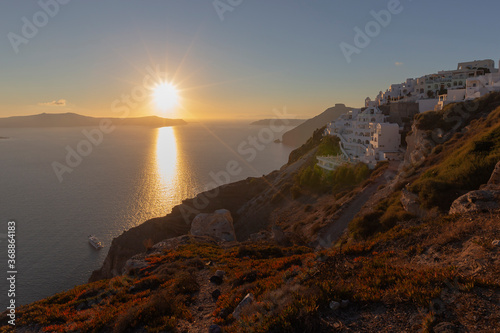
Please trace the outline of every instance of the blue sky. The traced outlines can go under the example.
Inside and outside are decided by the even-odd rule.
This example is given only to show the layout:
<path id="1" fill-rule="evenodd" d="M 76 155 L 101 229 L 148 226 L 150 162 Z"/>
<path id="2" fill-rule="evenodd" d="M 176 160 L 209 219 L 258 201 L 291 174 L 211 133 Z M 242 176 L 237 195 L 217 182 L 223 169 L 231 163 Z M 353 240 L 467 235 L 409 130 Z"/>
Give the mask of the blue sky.
<path id="1" fill-rule="evenodd" d="M 440 70 L 456 68 L 456 62 L 493 58 L 497 66 L 500 55 L 498 32 L 500 28 L 500 2 L 492 0 L 477 2 L 454 1 L 400 0 L 400 13 L 391 15 L 391 21 L 347 62 L 339 45 L 343 42 L 354 45 L 355 26 L 364 30 L 367 23 L 374 20 L 369 11 L 386 10 L 391 1 L 275 0 L 245 0 L 224 13 L 221 20 L 211 0 L 173 1 L 121 1 L 73 0 L 59 7 L 58 13 L 49 19 L 27 43 L 18 45 L 19 52 L 15 52 L 7 34 L 22 36 L 23 17 L 33 23 L 33 16 L 42 10 L 38 2 L 49 3 L 57 0 L 23 1 L 8 0 L 1 3 L 0 20 L 1 35 L 0 44 L 1 91 L 0 116 L 22 115 L 46 112 L 74 112 L 95 116 L 117 116 L 110 106 L 142 83 L 148 67 L 160 69 L 181 91 L 181 103 L 175 110 L 161 111 L 152 104 L 149 97 L 137 101 L 131 109 L 131 117 L 153 114 L 186 118 L 260 118 L 273 116 L 272 110 L 287 108 L 288 112 L 299 117 L 312 117 L 338 102 L 360 107 L 367 96 L 373 97 L 392 83 Z M 65 100 L 64 106 L 48 106 L 39 104 Z M 227 4 L 237 4 L 237 0 L 219 0 Z"/>

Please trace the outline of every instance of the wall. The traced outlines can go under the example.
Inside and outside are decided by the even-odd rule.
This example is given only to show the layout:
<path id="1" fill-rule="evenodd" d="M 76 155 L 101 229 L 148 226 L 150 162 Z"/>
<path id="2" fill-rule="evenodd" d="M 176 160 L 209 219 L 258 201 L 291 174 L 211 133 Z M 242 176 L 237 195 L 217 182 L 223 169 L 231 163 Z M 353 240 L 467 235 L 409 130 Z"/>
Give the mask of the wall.
<path id="1" fill-rule="evenodd" d="M 423 99 L 425 100 L 421 100 L 417 101 L 417 102 L 419 106 L 419 111 L 420 113 L 425 112 L 430 110 L 434 110 L 434 108 L 437 104 L 439 101 L 439 99 Z"/>

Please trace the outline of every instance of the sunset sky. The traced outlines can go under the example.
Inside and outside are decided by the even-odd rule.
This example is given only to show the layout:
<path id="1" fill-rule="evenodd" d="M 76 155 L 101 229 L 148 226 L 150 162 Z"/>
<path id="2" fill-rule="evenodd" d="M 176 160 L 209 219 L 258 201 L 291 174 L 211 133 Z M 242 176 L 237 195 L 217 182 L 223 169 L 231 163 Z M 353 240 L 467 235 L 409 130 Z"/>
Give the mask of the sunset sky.
<path id="1" fill-rule="evenodd" d="M 493 58 L 497 67 L 500 56 L 500 3 L 496 0 L 476 2 L 462 1 L 401 0 L 398 9 L 400 13 L 392 15 L 391 20 L 358 54 L 352 54 L 349 64 L 339 46 L 343 42 L 354 45 L 355 26 L 364 30 L 367 23 L 374 20 L 370 12 L 386 9 L 396 0 L 368 1 L 298 0 L 243 0 L 237 7 L 226 4 L 241 2 L 236 0 L 221 0 L 230 10 L 218 13 L 212 0 L 172 1 L 159 0 L 135 1 L 60 0 L 52 16 L 39 14 L 42 9 L 39 3 L 51 4 L 57 0 L 23 1 L 8 0 L 1 3 L 0 24 L 2 35 L 0 47 L 1 89 L 0 117 L 43 113 L 73 112 L 93 116 L 120 116 L 116 109 L 125 105 L 122 99 L 134 91 L 138 94 L 151 70 L 167 73 L 164 79 L 175 85 L 181 94 L 178 106 L 161 111 L 152 101 L 152 92 L 142 99 L 129 101 L 130 116 L 156 115 L 189 119 L 223 118 L 227 119 L 262 118 L 273 116 L 272 110 L 286 107 L 289 113 L 301 118 L 312 117 L 338 102 L 359 108 L 367 96 L 374 97 L 379 91 L 405 79 L 456 67 L 457 62 Z M 27 38 L 23 37 L 23 26 L 36 20 L 40 27 Z M 14 35 L 26 39 L 15 48 L 11 42 Z"/>

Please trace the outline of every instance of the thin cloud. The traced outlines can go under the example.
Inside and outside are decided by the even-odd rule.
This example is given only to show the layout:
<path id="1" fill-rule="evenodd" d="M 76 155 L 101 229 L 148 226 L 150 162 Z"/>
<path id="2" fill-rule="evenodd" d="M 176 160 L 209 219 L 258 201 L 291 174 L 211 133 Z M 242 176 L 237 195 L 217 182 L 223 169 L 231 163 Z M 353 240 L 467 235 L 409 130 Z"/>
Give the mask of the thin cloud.
<path id="1" fill-rule="evenodd" d="M 402 66 L 403 64 L 403 62 L 395 62 L 395 66 Z"/>
<path id="2" fill-rule="evenodd" d="M 38 105 L 43 106 L 54 106 L 61 107 L 66 106 L 66 101 L 65 99 L 61 99 L 57 101 L 54 101 L 56 100 L 49 102 L 38 103 Z"/>

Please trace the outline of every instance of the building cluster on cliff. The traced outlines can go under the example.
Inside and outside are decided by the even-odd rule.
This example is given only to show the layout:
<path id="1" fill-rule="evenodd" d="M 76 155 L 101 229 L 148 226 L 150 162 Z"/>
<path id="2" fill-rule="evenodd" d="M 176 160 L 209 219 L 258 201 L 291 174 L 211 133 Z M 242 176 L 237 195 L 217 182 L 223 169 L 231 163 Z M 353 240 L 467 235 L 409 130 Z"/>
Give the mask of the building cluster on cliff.
<path id="1" fill-rule="evenodd" d="M 338 156 L 318 156 L 318 166 L 327 170 L 332 170 L 346 162 L 353 163 L 362 162 L 373 168 L 378 161 L 398 159 L 402 152 L 401 143 L 401 132 L 407 127 L 416 113 L 432 110 L 440 110 L 447 104 L 465 101 L 481 97 L 493 91 L 500 91 L 500 72 L 492 59 L 459 63 L 456 70 L 448 70 L 426 75 L 415 79 L 409 78 L 403 83 L 393 84 L 384 92 L 380 91 L 373 101 L 368 96 L 365 100 L 365 108 L 351 110 L 328 124 L 324 134 L 339 136 L 342 155 Z"/>
<path id="2" fill-rule="evenodd" d="M 365 100 L 365 106 L 377 106 L 401 102 L 413 102 L 419 104 L 419 112 L 442 109 L 446 104 L 478 98 L 492 91 L 500 91 L 500 73 L 493 60 L 487 59 L 458 63 L 456 70 L 448 70 L 426 75 L 415 79 L 409 77 L 404 83 L 393 84 L 384 92 L 380 91 L 373 102 L 368 96 Z"/>

